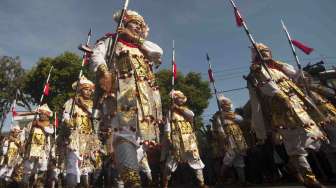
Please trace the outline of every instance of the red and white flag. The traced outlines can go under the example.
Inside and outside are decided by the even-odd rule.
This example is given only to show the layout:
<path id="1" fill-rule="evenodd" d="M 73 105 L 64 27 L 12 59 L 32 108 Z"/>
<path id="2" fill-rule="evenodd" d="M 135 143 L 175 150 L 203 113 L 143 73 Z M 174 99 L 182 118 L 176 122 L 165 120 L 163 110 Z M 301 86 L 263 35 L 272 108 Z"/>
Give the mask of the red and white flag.
<path id="1" fill-rule="evenodd" d="M 301 50 L 306 54 L 309 55 L 314 49 L 304 44 L 297 40 L 292 39 L 291 41 L 293 45 L 300 49 Z"/>
<path id="2" fill-rule="evenodd" d="M 175 81 L 177 78 L 177 66 L 174 60 L 173 63 L 173 77 Z"/>
<path id="3" fill-rule="evenodd" d="M 13 103 L 13 105 L 11 109 L 12 115 L 13 118 L 18 115 L 16 111 L 16 98 Z"/>
<path id="4" fill-rule="evenodd" d="M 50 87 L 49 83 L 46 83 L 44 87 L 43 92 L 44 96 L 48 96 L 49 94 Z"/>

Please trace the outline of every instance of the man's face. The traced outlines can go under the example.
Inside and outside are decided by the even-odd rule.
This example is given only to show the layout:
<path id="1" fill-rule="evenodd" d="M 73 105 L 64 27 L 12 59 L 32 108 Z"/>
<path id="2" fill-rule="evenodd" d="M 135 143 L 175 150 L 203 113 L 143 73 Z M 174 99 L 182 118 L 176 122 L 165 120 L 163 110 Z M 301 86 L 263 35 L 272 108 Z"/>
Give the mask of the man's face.
<path id="1" fill-rule="evenodd" d="M 230 105 L 229 107 L 227 103 L 222 101 L 220 104 L 222 110 L 225 111 L 229 110 L 231 108 Z"/>
<path id="2" fill-rule="evenodd" d="M 142 30 L 141 23 L 137 21 L 132 21 L 128 23 L 127 22 L 126 28 L 128 29 L 134 34 L 138 36 L 144 37 L 142 35 L 143 31 Z"/>
<path id="3" fill-rule="evenodd" d="M 81 96 L 85 99 L 89 99 L 90 98 L 92 94 L 92 90 L 88 88 L 82 88 L 81 91 Z"/>
<path id="4" fill-rule="evenodd" d="M 183 105 L 184 103 L 184 102 L 183 98 L 178 97 L 174 99 L 175 104 L 179 105 Z"/>
<path id="5" fill-rule="evenodd" d="M 16 131 L 12 131 L 13 138 L 14 137 L 18 137 L 19 133 L 19 132 L 15 130 Z"/>

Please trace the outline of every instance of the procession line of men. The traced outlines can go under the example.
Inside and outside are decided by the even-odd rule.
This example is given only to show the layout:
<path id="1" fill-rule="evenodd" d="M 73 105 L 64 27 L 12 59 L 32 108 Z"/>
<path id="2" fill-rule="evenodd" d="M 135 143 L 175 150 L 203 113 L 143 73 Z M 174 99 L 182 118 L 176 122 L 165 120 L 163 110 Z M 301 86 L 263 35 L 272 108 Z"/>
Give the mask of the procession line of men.
<path id="1" fill-rule="evenodd" d="M 162 187 L 168 187 L 171 175 L 181 163 L 187 163 L 195 173 L 199 187 L 206 187 L 203 172 L 204 164 L 201 159 L 194 125 L 194 112 L 186 107 L 187 97 L 179 90 L 171 90 L 172 106 L 165 119 L 163 115 L 160 95 L 152 66 L 159 66 L 161 62 L 162 49 L 154 43 L 147 40 L 149 28 L 143 17 L 134 11 L 127 10 L 126 15 L 122 21 L 124 26 L 118 30 L 119 36 L 116 47 L 113 63 L 107 61 L 111 45 L 116 38 L 115 34 L 107 34 L 99 39 L 92 50 L 90 66 L 96 74 L 97 86 L 83 76 L 71 87 L 79 89 L 79 93 L 64 104 L 62 123 L 56 139 L 49 119 L 53 113 L 45 103 L 34 112 L 36 119 L 28 125 L 23 135 L 19 127 L 14 126 L 8 138 L 3 141 L 0 175 L 3 185 L 9 182 L 26 187 L 55 187 L 60 183 L 59 176 L 65 174 L 65 187 L 72 188 L 79 186 L 88 188 L 95 183 L 90 181 L 93 174 L 97 181 L 106 167 L 110 174 L 113 168 L 117 171 L 113 180 L 120 186 L 133 188 L 142 187 L 140 171 L 144 172 L 150 181 L 152 177 L 148 154 L 151 144 L 157 146 L 161 142 L 162 181 Z M 255 49 L 251 48 L 252 62 L 248 79 L 252 111 L 252 126 L 259 140 L 265 140 L 269 132 L 280 133 L 291 163 L 295 167 L 297 177 L 306 187 L 324 187 L 316 179 L 306 158 L 308 148 L 317 150 L 321 147 L 335 147 L 335 124 L 336 108 L 321 95 L 315 92 L 309 97 L 302 91 L 302 80 L 297 79 L 297 73 L 290 65 L 273 60 L 270 49 L 262 44 L 256 45 L 266 60 L 267 71 L 257 57 Z M 248 148 L 241 129 L 238 124 L 236 115 L 232 110 L 231 100 L 223 96 L 218 96 L 220 110 L 214 114 L 212 128 L 217 144 L 218 155 L 217 168 L 218 176 L 224 176 L 233 165 L 241 183 L 245 183 L 244 157 Z M 99 130 L 92 120 L 95 114 L 99 114 Z M 311 99 L 326 118 L 322 117 L 311 104 Z M 112 18 L 120 20 L 121 12 L 117 12 Z M 162 135 L 161 140 L 159 126 L 163 126 Z M 103 156 L 109 156 L 104 162 Z M 96 93 L 92 101 L 92 93 Z M 104 176 L 110 180 L 112 176 Z"/>

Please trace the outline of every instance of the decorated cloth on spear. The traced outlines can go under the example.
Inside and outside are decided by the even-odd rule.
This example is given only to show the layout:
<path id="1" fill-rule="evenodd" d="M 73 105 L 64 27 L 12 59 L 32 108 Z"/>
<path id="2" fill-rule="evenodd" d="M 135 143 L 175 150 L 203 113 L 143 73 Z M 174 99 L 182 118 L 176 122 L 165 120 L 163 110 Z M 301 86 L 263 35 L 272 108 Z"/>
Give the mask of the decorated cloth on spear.
<path id="1" fill-rule="evenodd" d="M 213 87 L 217 103 L 217 105 L 220 112 L 221 110 L 220 103 L 218 99 L 218 94 L 217 89 L 215 83 L 214 77 L 212 69 L 212 64 L 211 66 L 210 58 L 208 54 L 207 52 L 206 57 L 208 64 L 208 74 L 209 80 Z"/>
<path id="2" fill-rule="evenodd" d="M 243 27 L 245 32 L 246 33 L 248 37 L 250 42 L 251 42 L 252 46 L 255 50 L 257 54 L 257 59 L 258 57 L 261 61 L 261 64 L 262 66 L 266 71 L 271 80 L 272 80 L 272 77 L 269 70 L 264 61 L 265 61 L 260 51 L 257 47 L 257 45 L 245 22 L 240 13 L 233 0 L 230 0 L 232 7 L 233 5 L 235 17 L 237 26 L 239 27 Z"/>
<path id="3" fill-rule="evenodd" d="M 309 93 L 306 81 L 304 80 L 306 80 L 303 72 L 301 64 L 295 50 L 293 40 L 292 40 L 290 35 L 287 29 L 287 28 L 282 20 L 281 19 L 282 27 L 286 35 L 288 41 L 291 48 L 292 53 L 295 59 L 296 64 L 298 68 L 300 75 L 300 76 L 303 80 L 304 84 L 304 88 L 305 94 L 307 94 L 308 96 Z"/>
<path id="4" fill-rule="evenodd" d="M 282 20 L 281 19 L 282 27 L 285 33 L 290 46 L 298 68 L 300 76 L 303 82 L 303 85 L 304 91 L 306 95 L 306 100 L 311 107 L 318 113 L 318 115 L 324 119 L 325 117 L 322 113 L 318 108 L 311 98 L 312 97 L 312 93 L 310 91 L 308 86 L 307 81 L 303 72 L 302 67 L 296 52 L 294 47 L 294 43 L 296 44 L 295 46 L 297 46 L 297 44 L 301 44 L 298 47 L 306 53 L 307 48 L 309 53 L 313 50 L 313 49 L 309 47 L 305 46 L 301 43 L 296 40 L 292 40 L 287 28 Z"/>

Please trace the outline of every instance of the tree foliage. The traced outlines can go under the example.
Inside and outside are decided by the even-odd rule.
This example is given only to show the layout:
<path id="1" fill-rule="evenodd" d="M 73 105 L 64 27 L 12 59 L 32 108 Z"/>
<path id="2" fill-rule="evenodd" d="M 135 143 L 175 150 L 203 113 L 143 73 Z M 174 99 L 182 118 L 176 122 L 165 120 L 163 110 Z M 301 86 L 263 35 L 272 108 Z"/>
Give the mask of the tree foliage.
<path id="1" fill-rule="evenodd" d="M 50 108 L 54 111 L 60 112 L 64 103 L 75 94 L 72 88 L 72 83 L 77 80 L 81 65 L 81 58 L 77 55 L 70 52 L 66 52 L 54 58 L 48 57 L 43 57 L 38 61 L 36 66 L 31 69 L 27 74 L 25 80 L 25 84 L 24 91 L 32 96 L 34 104 L 38 105 L 50 69 L 53 64 L 54 68 L 50 78 L 50 94 L 44 98 L 43 103 L 47 103 Z M 84 72 L 87 72 L 86 68 Z"/>
<path id="2" fill-rule="evenodd" d="M 29 107 L 29 105 L 27 101 L 26 102 L 25 97 L 21 92 L 17 92 L 22 88 L 23 83 L 23 79 L 25 72 L 21 65 L 21 61 L 20 61 L 19 57 L 0 56 L 0 112 L 1 124 L 0 131 L 1 131 L 6 115 L 10 110 L 14 100 L 17 98 L 17 104 L 23 107 Z M 18 95 L 15 94 L 18 93 Z"/>

